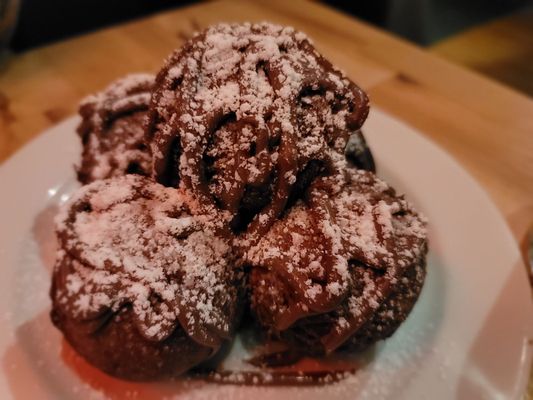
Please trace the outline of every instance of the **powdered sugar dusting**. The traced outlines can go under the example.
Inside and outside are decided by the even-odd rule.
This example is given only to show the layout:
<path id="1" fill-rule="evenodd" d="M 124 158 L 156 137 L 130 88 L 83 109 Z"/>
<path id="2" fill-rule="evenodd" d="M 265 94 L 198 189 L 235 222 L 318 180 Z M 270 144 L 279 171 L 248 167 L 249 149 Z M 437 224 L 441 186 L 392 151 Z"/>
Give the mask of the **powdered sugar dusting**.
<path id="1" fill-rule="evenodd" d="M 60 280 L 53 303 L 74 319 L 90 320 L 104 313 L 130 309 L 140 333 L 149 341 L 163 341 L 178 327 L 199 343 L 218 350 L 222 340 L 230 337 L 235 323 L 241 266 L 251 267 L 251 308 L 270 333 L 283 340 L 292 328 L 295 336 L 307 334 L 305 324 L 319 324 L 320 328 L 311 332 L 313 343 L 328 353 L 344 344 L 358 349 L 369 337 L 385 338 L 406 316 L 418 296 L 425 274 L 424 258 L 427 248 L 425 221 L 405 199 L 371 173 L 349 168 L 344 155 L 348 137 L 358 132 L 368 113 L 368 100 L 364 92 L 316 52 L 307 36 L 291 28 L 265 24 L 219 24 L 199 34 L 170 56 L 159 75 L 152 96 L 153 76 L 133 75 L 113 83 L 104 91 L 84 99 L 79 110 L 83 118 L 79 131 L 85 147 L 79 177 L 83 183 L 110 177 L 120 177 L 96 182 L 81 189 L 63 208 L 56 222 L 60 245 L 54 278 Z M 147 175 L 151 167 L 155 180 L 176 188 L 166 188 L 142 176 L 120 176 L 132 172 Z M 243 374 L 230 374 L 219 381 L 243 383 Z M 255 375 L 253 383 L 268 383 L 269 375 Z M 346 150 L 362 153 L 366 148 L 353 147 Z"/>
<path id="2" fill-rule="evenodd" d="M 150 163 L 150 156 L 144 143 L 144 130 L 154 77 L 148 74 L 132 74 L 115 81 L 104 90 L 96 94 L 86 97 L 80 104 L 80 114 L 83 120 L 78 129 L 84 147 L 81 164 L 78 168 L 78 175 L 82 183 L 88 183 L 99 179 L 103 179 L 128 173 L 138 173 L 146 175 L 149 171 Z"/>
<path id="3" fill-rule="evenodd" d="M 255 240 L 266 231 L 283 210 L 298 175 L 312 159 L 327 162 L 330 147 L 342 154 L 349 135 L 360 127 L 368 111 L 368 100 L 363 92 L 315 51 L 306 35 L 291 28 L 266 23 L 246 24 L 220 24 L 209 28 L 189 41 L 184 47 L 171 55 L 158 77 L 152 105 L 154 112 L 153 150 L 155 178 L 164 181 L 170 165 L 180 176 L 182 186 L 192 189 L 234 214 L 238 213 L 243 199 L 252 187 L 271 192 L 270 203 L 262 209 L 254 210 L 257 214 L 250 227 L 250 240 Z M 178 165 L 173 165 L 168 144 L 174 136 L 179 138 L 182 152 Z"/>
<path id="4" fill-rule="evenodd" d="M 289 211 L 285 217 L 275 222 L 272 228 L 257 244 L 248 250 L 246 262 L 266 272 L 259 274 L 265 278 L 253 286 L 252 305 L 263 319 L 270 320 L 274 331 L 283 331 L 297 320 L 327 308 L 326 304 L 338 304 L 332 319 L 331 331 L 325 335 L 322 342 L 327 350 L 332 350 L 343 344 L 370 318 L 380 309 L 392 290 L 400 284 L 405 286 L 403 290 L 410 299 L 416 299 L 425 274 L 420 266 L 427 250 L 425 222 L 401 196 L 397 196 L 392 188 L 369 172 L 346 167 L 346 161 L 334 157 L 337 172 L 331 176 L 319 178 L 309 188 L 306 204 L 302 200 Z M 419 267 L 420 271 L 412 279 L 402 278 L 407 270 Z M 383 314 L 382 321 L 405 318 L 405 314 L 401 316 Z M 275 284 L 274 293 L 269 294 L 271 280 L 281 280 L 282 284 Z M 284 284 L 293 292 L 284 295 Z M 370 271 L 384 271 L 381 277 Z M 366 267 L 356 273 L 355 268 Z M 271 308 L 268 312 L 264 311 L 266 306 Z M 378 324 L 377 330 L 384 329 Z"/>
<path id="5" fill-rule="evenodd" d="M 236 289 L 229 242 L 216 234 L 217 227 L 224 223 L 223 218 L 214 219 L 208 215 L 193 215 L 199 208 L 192 197 L 182 191 L 165 188 L 140 176 L 127 176 L 96 182 L 82 188 L 64 207 L 57 220 L 57 231 L 64 251 L 58 260 L 57 269 L 65 271 L 67 282 L 64 290 L 59 290 L 56 299 L 74 318 L 89 318 L 105 309 L 117 310 L 125 304 L 131 303 L 143 335 L 152 340 L 162 340 L 172 332 L 178 321 L 190 336 L 204 344 L 214 346 L 220 344 L 213 338 L 213 331 L 224 337 L 228 336 L 233 323 L 232 318 L 227 312 L 235 301 Z"/>

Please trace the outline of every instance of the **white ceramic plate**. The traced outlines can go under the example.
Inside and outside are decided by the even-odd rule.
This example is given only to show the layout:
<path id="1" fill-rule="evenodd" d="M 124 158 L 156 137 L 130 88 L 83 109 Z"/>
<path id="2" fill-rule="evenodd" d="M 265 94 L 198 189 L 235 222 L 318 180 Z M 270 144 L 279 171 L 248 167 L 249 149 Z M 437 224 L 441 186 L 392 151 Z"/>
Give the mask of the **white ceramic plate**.
<path id="1" fill-rule="evenodd" d="M 354 376 L 338 383 L 322 387 L 245 387 L 187 382 L 173 382 L 162 384 L 136 384 L 113 379 L 88 366 L 67 347 L 48 319 L 49 306 L 48 287 L 55 243 L 52 231 L 52 220 L 58 205 L 77 187 L 72 167 L 79 157 L 78 137 L 73 132 L 78 119 L 72 118 L 45 132 L 0 167 L 0 264 L 3 272 L 0 281 L 0 397 L 21 399 L 136 398 L 140 399 L 217 398 L 357 399 L 453 399 L 506 399 L 519 398 L 526 386 L 531 359 L 528 339 L 533 336 L 533 310 L 528 282 L 517 246 L 503 219 L 482 189 L 451 158 L 412 129 L 374 108 L 365 127 L 365 134 L 375 155 L 380 175 L 409 197 L 430 220 L 430 248 L 427 279 L 421 296 L 411 315 L 392 338 L 377 346 L 370 358 Z"/>

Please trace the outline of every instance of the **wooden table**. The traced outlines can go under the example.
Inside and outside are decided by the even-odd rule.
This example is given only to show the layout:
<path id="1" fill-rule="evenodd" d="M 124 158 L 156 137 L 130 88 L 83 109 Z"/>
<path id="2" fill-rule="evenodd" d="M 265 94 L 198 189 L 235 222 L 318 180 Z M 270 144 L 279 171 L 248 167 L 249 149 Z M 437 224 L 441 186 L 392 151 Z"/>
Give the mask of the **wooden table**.
<path id="1" fill-rule="evenodd" d="M 431 52 L 442 56 L 447 59 L 465 66 L 506 84 L 533 97 L 533 8 L 531 10 L 513 14 L 472 28 L 466 31 L 445 39 L 431 46 Z"/>
<path id="2" fill-rule="evenodd" d="M 212 2 L 161 14 L 73 39 L 15 56 L 0 70 L 0 162 L 41 131 L 75 112 L 79 98 L 103 87 L 117 77 L 134 71 L 156 71 L 165 57 L 195 30 L 220 21 L 270 21 L 292 25 L 310 35 L 320 50 L 368 92 L 374 104 L 414 126 L 454 156 L 487 190 L 507 220 L 519 242 L 523 244 L 527 227 L 533 220 L 533 100 L 511 89 L 444 60 L 398 38 L 318 4 L 291 0 L 263 0 L 254 2 L 232 1 Z"/>

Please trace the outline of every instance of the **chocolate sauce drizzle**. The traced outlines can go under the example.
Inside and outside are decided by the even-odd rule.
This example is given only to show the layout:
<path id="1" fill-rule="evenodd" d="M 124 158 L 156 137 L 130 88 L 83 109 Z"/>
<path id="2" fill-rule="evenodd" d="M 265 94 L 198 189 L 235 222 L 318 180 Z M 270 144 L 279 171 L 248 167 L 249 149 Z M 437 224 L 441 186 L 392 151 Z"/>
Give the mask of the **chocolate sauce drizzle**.
<path id="1" fill-rule="evenodd" d="M 249 268 L 251 310 L 269 336 L 294 346 L 292 350 L 262 355 L 251 359 L 249 363 L 266 371 L 197 370 L 191 375 L 220 383 L 279 385 L 331 383 L 355 371 L 355 367 L 340 371 L 328 369 L 296 370 L 282 369 L 308 354 L 328 355 L 343 346 L 360 345 L 368 335 L 373 341 L 391 334 L 414 305 L 424 279 L 427 242 L 424 221 L 405 200 L 371 173 L 352 168 L 346 158 L 359 168 L 375 171 L 375 164 L 359 129 L 368 115 L 367 95 L 318 53 L 305 35 L 293 29 L 266 24 L 218 24 L 195 36 L 171 55 L 158 75 L 150 103 L 145 140 L 149 147 L 153 178 L 171 189 L 137 176 L 98 183 L 81 190 L 66 209 L 57 229 L 62 248 L 55 273 L 54 299 L 72 319 L 104 319 L 125 305 L 132 308 L 138 330 L 148 341 L 163 342 L 179 324 L 193 340 L 216 351 L 233 334 L 240 305 L 242 275 L 235 265 Z M 94 137 L 104 140 L 107 130 L 117 120 L 140 112 L 144 119 L 151 83 L 119 82 L 109 90 L 86 101 L 79 111 L 85 119 L 79 130 L 85 145 Z M 104 232 L 114 244 L 99 237 Z"/>
<path id="2" fill-rule="evenodd" d="M 294 349 L 261 353 L 247 360 L 249 364 L 262 370 L 250 370 L 234 371 L 222 368 L 210 369 L 197 368 L 189 375 L 194 378 L 200 378 L 209 382 L 227 384 L 273 386 L 298 385 L 322 385 L 334 383 L 353 375 L 358 369 L 353 362 L 342 367 L 322 365 L 313 368 L 295 365 L 307 354 Z M 320 363 L 320 359 L 313 360 Z"/>
<path id="3" fill-rule="evenodd" d="M 189 195 L 178 190 L 166 188 L 144 177 L 133 175 L 127 175 L 119 178 L 94 182 L 81 188 L 65 206 L 57 221 L 57 232 L 61 250 L 56 263 L 54 300 L 64 313 L 77 320 L 99 320 L 104 322 L 125 306 L 131 307 L 138 331 L 149 341 L 162 342 L 171 335 L 179 324 L 193 340 L 216 351 L 224 341 L 232 337 L 237 319 L 240 275 L 234 267 L 230 244 L 214 232 L 223 221 L 212 220 L 209 216 L 192 214 L 199 207 Z"/>
<path id="4" fill-rule="evenodd" d="M 329 354 L 343 345 L 364 327 L 373 324 L 378 311 L 390 312 L 392 320 L 397 321 L 396 326 L 405 318 L 417 297 L 425 274 L 426 235 L 424 222 L 406 201 L 396 195 L 390 187 L 366 171 L 341 168 L 337 174 L 315 180 L 309 190 L 305 201 L 293 207 L 286 216 L 276 222 L 267 234 L 247 252 L 247 262 L 253 266 L 250 280 L 252 309 L 264 327 L 275 337 L 282 337 L 298 346 Z M 393 332 L 378 326 L 373 335 L 377 338 Z M 393 299 L 392 305 L 385 304 L 388 299 Z M 400 295 L 406 300 L 393 300 Z M 412 270 L 421 272 L 413 275 Z"/>
<path id="5" fill-rule="evenodd" d="M 328 148 L 343 153 L 349 134 L 359 129 L 368 114 L 368 99 L 363 91 L 319 55 L 305 35 L 292 29 L 264 23 L 235 25 L 222 24 L 212 27 L 197 35 L 171 56 L 158 76 L 150 114 L 150 124 L 147 136 L 152 146 L 155 179 L 165 184 L 175 184 L 177 175 L 184 186 L 190 188 L 206 202 L 235 214 L 239 212 L 245 195 L 255 188 L 268 188 L 268 201 L 262 202 L 262 209 L 256 210 L 246 231 L 252 243 L 265 233 L 284 210 L 296 184 L 298 175 L 311 160 L 319 160 L 325 165 L 329 165 Z M 180 163 L 176 165 L 172 153 L 179 137 Z"/>

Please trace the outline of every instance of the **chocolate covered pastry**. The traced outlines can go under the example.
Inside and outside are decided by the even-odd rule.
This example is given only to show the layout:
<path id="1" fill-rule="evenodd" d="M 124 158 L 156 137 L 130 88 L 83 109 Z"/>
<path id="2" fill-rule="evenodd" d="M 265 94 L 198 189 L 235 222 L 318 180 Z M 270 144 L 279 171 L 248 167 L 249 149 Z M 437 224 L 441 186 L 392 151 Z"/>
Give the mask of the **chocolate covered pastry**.
<path id="1" fill-rule="evenodd" d="M 246 262 L 253 267 L 250 276 L 251 307 L 259 322 L 274 338 L 284 340 L 306 353 L 322 354 L 331 352 L 342 346 L 360 350 L 379 340 L 390 336 L 407 316 L 419 295 L 425 275 L 425 257 L 427 250 L 425 222 L 402 197 L 397 196 L 392 188 L 369 172 L 342 167 L 336 175 L 317 179 L 310 187 L 306 200 L 300 202 L 288 212 L 286 216 L 276 222 L 268 233 L 246 253 Z"/>
<path id="2" fill-rule="evenodd" d="M 268 337 L 289 350 L 289 358 L 295 363 L 300 355 L 324 355 L 338 350 L 359 351 L 393 334 L 414 306 L 424 282 L 427 241 L 424 218 L 401 196 L 374 175 L 376 165 L 361 130 L 370 108 L 366 94 L 318 53 L 305 35 L 291 28 L 263 23 L 259 24 L 218 24 L 196 35 L 168 58 L 154 81 L 150 75 L 134 75 L 115 82 L 104 91 L 85 100 L 80 107 L 83 153 L 77 179 L 86 184 L 62 209 L 56 228 L 60 246 L 51 289 L 53 321 L 76 351 L 95 366 L 112 375 L 131 380 L 154 380 L 174 377 L 212 358 L 233 336 L 244 303 Z M 276 360 L 278 353 L 255 356 L 261 366 L 263 359 Z M 293 377 L 277 375 L 279 382 L 296 382 Z M 194 374 L 203 374 L 209 366 L 204 363 Z"/>
<path id="3" fill-rule="evenodd" d="M 77 130 L 82 142 L 83 150 L 80 164 L 77 169 L 78 180 L 83 184 L 87 184 L 96 180 L 119 176 L 130 173 L 144 175 L 150 175 L 151 169 L 151 160 L 150 153 L 144 141 L 144 132 L 154 76 L 146 74 L 133 74 L 120 79 L 111 84 L 103 91 L 85 98 L 80 104 L 79 113 L 82 120 Z"/>
<path id="4" fill-rule="evenodd" d="M 317 52 L 306 35 L 291 28 L 263 23 L 259 24 L 222 24 L 214 26 L 195 36 L 169 58 L 157 77 L 152 100 L 147 141 L 151 143 L 155 179 L 165 185 L 176 186 L 180 183 L 208 202 L 234 214 L 233 228 L 237 231 L 247 229 L 252 236 L 259 237 L 302 192 L 307 184 L 330 168 L 330 152 L 343 153 L 349 136 L 360 128 L 368 113 L 368 99 L 365 93 Z"/>
<path id="5" fill-rule="evenodd" d="M 78 353 L 95 366 L 112 375 L 131 380 L 150 380 L 176 376 L 215 354 L 224 342 L 232 338 L 238 310 L 241 277 L 235 267 L 229 240 L 218 233 L 225 216 L 203 214 L 203 209 L 191 196 L 183 191 L 164 187 L 142 176 L 128 175 L 121 177 L 98 181 L 81 188 L 63 209 L 58 219 L 57 230 L 60 248 L 53 276 L 51 295 L 53 304 L 52 319 Z"/>

